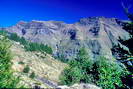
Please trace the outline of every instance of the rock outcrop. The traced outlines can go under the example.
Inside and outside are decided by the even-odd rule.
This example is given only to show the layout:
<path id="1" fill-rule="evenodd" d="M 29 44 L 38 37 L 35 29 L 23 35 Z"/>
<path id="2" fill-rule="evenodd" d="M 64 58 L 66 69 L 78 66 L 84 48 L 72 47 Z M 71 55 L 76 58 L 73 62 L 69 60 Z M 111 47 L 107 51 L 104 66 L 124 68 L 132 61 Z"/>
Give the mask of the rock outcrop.
<path id="1" fill-rule="evenodd" d="M 22 21 L 18 23 L 14 26 L 6 28 L 4 29 L 10 32 L 16 33 L 20 36 L 22 36 L 26 39 L 33 42 L 36 42 L 50 45 L 53 49 L 54 51 L 53 55 L 58 57 L 63 55 L 66 58 L 71 59 L 71 58 L 76 56 L 76 55 L 79 50 L 79 48 L 84 47 L 90 49 L 90 50 L 94 57 L 103 55 L 109 58 L 113 56 L 112 55 L 111 48 L 119 43 L 118 39 L 126 40 L 130 38 L 130 34 L 122 28 L 122 24 L 121 26 L 122 21 L 119 20 L 114 18 L 95 17 L 92 17 L 88 18 L 83 18 L 81 19 L 77 22 L 73 24 L 68 24 L 63 22 L 57 21 L 38 21 L 24 22 Z"/>
<path id="2" fill-rule="evenodd" d="M 94 85 L 90 84 L 86 84 L 82 83 L 83 84 L 75 84 L 69 87 L 67 86 L 59 86 L 59 88 L 64 89 L 102 89 Z"/>

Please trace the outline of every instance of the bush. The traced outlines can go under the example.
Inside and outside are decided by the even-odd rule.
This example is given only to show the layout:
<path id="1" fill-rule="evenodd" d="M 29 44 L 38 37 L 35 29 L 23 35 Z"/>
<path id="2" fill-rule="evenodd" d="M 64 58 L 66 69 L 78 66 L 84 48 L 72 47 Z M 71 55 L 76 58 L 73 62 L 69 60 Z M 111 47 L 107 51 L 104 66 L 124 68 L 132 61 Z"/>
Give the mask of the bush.
<path id="1" fill-rule="evenodd" d="M 82 50 L 81 48 L 78 54 L 76 59 L 74 60 L 69 61 L 68 63 L 70 66 L 70 67 L 65 69 L 60 79 L 61 79 L 61 84 L 70 85 L 74 84 L 75 83 L 83 82 L 87 83 L 90 82 L 91 80 L 89 81 L 89 77 L 87 77 L 92 75 L 87 75 L 90 73 L 93 62 L 92 62 L 91 58 L 89 58 L 87 53 L 85 49 L 83 48 Z M 88 80 L 86 80 L 87 78 Z"/>
<path id="2" fill-rule="evenodd" d="M 35 73 L 33 72 L 32 72 L 29 77 L 33 79 L 35 77 Z"/>
<path id="3" fill-rule="evenodd" d="M 4 30 L 0 30 L 0 35 L 7 36 L 7 34 L 8 32 Z"/>
<path id="4" fill-rule="evenodd" d="M 111 60 L 105 59 L 107 58 L 101 57 L 99 58 L 98 61 L 93 62 L 91 58 L 89 58 L 87 53 L 84 48 L 80 50 L 78 54 L 76 59 L 74 60 L 72 60 L 68 62 L 69 66 L 69 68 L 66 68 L 62 74 L 61 79 L 60 77 L 61 81 L 61 84 L 69 85 L 73 85 L 72 84 L 81 82 L 88 83 L 93 83 L 103 88 L 104 89 L 115 89 L 119 87 L 125 88 L 125 86 L 122 82 L 121 78 L 127 75 L 128 74 L 129 74 L 125 68 L 121 65 L 120 65 L 117 63 Z"/>
<path id="5" fill-rule="evenodd" d="M 61 84 L 70 85 L 74 84 L 75 83 L 79 83 L 81 78 L 82 78 L 82 73 L 80 69 L 76 66 L 77 67 L 70 67 L 65 69 L 63 75 L 65 75 L 60 78 L 61 80 Z"/>
<path id="6" fill-rule="evenodd" d="M 118 63 L 105 59 L 107 58 L 101 57 L 100 60 L 99 59 L 96 63 L 98 67 L 97 69 L 99 73 L 98 77 L 99 75 L 99 79 L 100 80 L 96 81 L 97 85 L 103 88 L 104 89 L 115 89 L 117 87 L 123 87 L 124 86 L 121 80 L 121 77 L 123 77 L 127 75 L 129 73 L 125 70 L 127 69 L 122 68 Z"/>
<path id="7" fill-rule="evenodd" d="M 46 45 L 42 44 L 34 43 L 31 42 L 29 43 L 25 46 L 25 49 L 28 51 L 36 51 L 45 52 L 49 54 L 52 54 L 53 53 L 52 48 Z"/>
<path id="8" fill-rule="evenodd" d="M 0 88 L 15 88 L 19 87 L 18 84 L 20 80 L 20 79 L 14 76 L 13 77 L 13 72 L 11 68 L 12 64 L 11 60 L 12 58 L 12 56 L 9 50 L 9 49 L 11 45 L 9 41 L 10 40 L 8 40 L 4 37 L 0 37 Z"/>
<path id="9" fill-rule="evenodd" d="M 18 42 L 22 40 L 19 39 L 22 39 L 18 36 L 17 35 L 16 33 L 11 33 L 9 37 L 9 39 L 13 40 Z"/>
<path id="10" fill-rule="evenodd" d="M 21 65 L 26 64 L 22 61 L 19 61 L 21 62 L 18 62 L 18 64 L 23 64 Z"/>
<path id="11" fill-rule="evenodd" d="M 24 73 L 29 73 L 30 69 L 31 68 L 27 65 L 23 70 Z"/>
<path id="12" fill-rule="evenodd" d="M 68 62 L 68 58 L 67 60 L 63 54 L 61 54 L 53 58 L 60 60 L 58 61 L 60 61 L 64 63 L 67 63 Z"/>

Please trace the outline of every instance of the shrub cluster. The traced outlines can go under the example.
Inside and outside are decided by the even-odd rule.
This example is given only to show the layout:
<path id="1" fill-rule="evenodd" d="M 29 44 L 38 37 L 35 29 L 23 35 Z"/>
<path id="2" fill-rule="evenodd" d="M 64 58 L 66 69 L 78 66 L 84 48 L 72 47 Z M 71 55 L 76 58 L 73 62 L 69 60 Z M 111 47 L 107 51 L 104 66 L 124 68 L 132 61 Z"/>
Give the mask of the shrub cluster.
<path id="1" fill-rule="evenodd" d="M 52 54 L 53 52 L 52 48 L 47 45 L 36 43 L 30 42 L 26 40 L 25 39 L 24 37 L 20 37 L 15 33 L 9 33 L 3 30 L 1 30 L 0 33 L 1 35 L 5 35 L 11 40 L 13 40 L 17 42 L 20 42 L 24 47 L 27 51 L 34 51 L 45 52 L 49 54 Z M 8 34 L 8 35 L 7 36 L 7 34 Z"/>
<path id="2" fill-rule="evenodd" d="M 49 54 L 52 54 L 53 53 L 52 48 L 47 45 L 35 43 L 29 42 L 31 43 L 27 44 L 24 46 L 27 51 L 36 51 L 45 52 Z"/>
<path id="3" fill-rule="evenodd" d="M 27 65 L 23 70 L 24 73 L 29 73 L 30 69 L 31 68 Z"/>
<path id="4" fill-rule="evenodd" d="M 103 88 L 104 89 L 115 89 L 117 87 L 124 87 L 126 86 L 122 83 L 121 78 L 122 77 L 126 76 L 128 73 L 125 68 L 120 65 L 117 63 L 113 61 L 107 59 L 103 57 L 101 57 L 96 61 L 95 62 L 90 58 L 89 57 L 87 53 L 84 48 L 80 50 L 77 56 L 77 58 L 68 62 L 70 66 L 66 68 L 62 74 L 61 78 L 60 76 L 61 84 L 70 85 L 74 84 L 75 83 L 82 83 L 80 82 L 87 83 L 93 83 Z"/>
<path id="5" fill-rule="evenodd" d="M 11 45 L 9 41 L 10 40 L 8 40 L 4 37 L 0 37 L 0 88 L 17 88 L 18 86 L 18 82 L 19 84 L 20 79 L 14 76 L 13 73 L 12 68 L 11 70 L 12 62 L 11 63 L 12 56 L 10 52 L 9 49 Z"/>
<path id="6" fill-rule="evenodd" d="M 32 72 L 29 77 L 33 79 L 35 78 L 35 74 L 36 73 Z"/>

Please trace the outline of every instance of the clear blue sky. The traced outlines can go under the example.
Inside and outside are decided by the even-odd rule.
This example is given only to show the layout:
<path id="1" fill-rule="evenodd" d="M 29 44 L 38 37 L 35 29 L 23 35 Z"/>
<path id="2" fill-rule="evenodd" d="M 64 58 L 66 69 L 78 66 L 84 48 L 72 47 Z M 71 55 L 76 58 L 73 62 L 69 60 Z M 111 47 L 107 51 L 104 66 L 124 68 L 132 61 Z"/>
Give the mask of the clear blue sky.
<path id="1" fill-rule="evenodd" d="M 121 19 L 127 19 L 125 15 L 121 6 L 121 0 L 0 0 L 0 27 L 3 26 L 10 26 L 15 24 L 19 21 L 22 20 L 26 21 L 37 20 L 54 20 L 63 21 L 68 23 L 72 23 L 77 21 L 78 20 L 83 17 L 98 16 L 113 17 Z"/>

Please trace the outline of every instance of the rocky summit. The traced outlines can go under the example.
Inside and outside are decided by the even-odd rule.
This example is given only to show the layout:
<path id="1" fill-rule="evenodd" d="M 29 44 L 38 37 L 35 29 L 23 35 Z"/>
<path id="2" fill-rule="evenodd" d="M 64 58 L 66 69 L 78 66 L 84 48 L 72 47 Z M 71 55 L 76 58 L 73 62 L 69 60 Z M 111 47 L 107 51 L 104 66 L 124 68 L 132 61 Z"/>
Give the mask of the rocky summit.
<path id="1" fill-rule="evenodd" d="M 93 57 L 102 56 L 104 55 L 105 56 L 109 58 L 113 57 L 112 56 L 111 48 L 115 45 L 119 45 L 117 44 L 123 45 L 119 42 L 120 38 L 122 40 L 126 40 L 130 38 L 130 34 L 125 30 L 122 27 L 122 23 L 124 23 L 124 22 L 115 18 L 94 17 L 93 17 L 88 17 L 90 18 L 83 18 L 81 19 L 77 22 L 72 24 L 68 24 L 60 21 L 38 21 L 34 20 L 30 22 L 27 22 L 21 21 L 15 25 L 10 27 L 4 28 L 7 31 L 12 33 L 16 33 L 20 36 L 32 42 L 36 42 L 46 44 L 50 46 L 51 46 L 54 51 L 53 55 L 58 57 L 63 56 L 67 59 L 71 59 L 71 58 L 75 57 L 81 47 L 84 47 L 90 49 L 88 52 L 91 52 Z"/>

